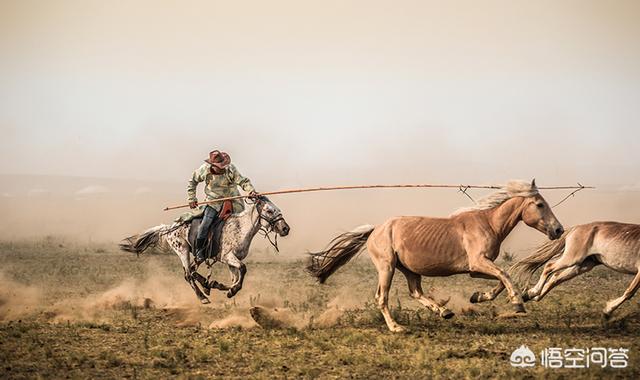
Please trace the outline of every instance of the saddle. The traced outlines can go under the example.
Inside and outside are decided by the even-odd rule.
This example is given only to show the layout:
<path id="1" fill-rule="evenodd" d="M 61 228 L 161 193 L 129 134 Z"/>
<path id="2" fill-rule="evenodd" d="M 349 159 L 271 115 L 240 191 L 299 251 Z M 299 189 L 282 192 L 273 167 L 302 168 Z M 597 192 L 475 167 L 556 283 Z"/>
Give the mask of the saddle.
<path id="1" fill-rule="evenodd" d="M 212 259 L 219 260 L 220 257 L 221 241 L 223 227 L 227 218 L 232 214 L 232 207 L 230 201 L 225 201 L 218 215 L 218 217 L 211 226 L 207 234 L 207 239 L 205 245 L 205 255 L 206 259 Z M 196 248 L 196 239 L 201 221 L 202 223 L 203 216 L 201 215 L 192 219 L 190 223 L 190 227 L 188 235 L 188 241 L 193 250 Z"/>

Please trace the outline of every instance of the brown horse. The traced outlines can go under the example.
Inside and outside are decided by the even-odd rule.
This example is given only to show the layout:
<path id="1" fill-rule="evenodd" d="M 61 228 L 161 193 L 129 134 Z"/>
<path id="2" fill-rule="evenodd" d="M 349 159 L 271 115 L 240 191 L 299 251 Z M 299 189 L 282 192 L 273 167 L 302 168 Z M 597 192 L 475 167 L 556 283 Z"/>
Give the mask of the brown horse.
<path id="1" fill-rule="evenodd" d="M 624 302 L 632 297 L 640 287 L 640 225 L 614 222 L 594 222 L 589 224 L 579 225 L 571 228 L 558 240 L 544 244 L 532 255 L 518 262 L 512 266 L 511 271 L 515 277 L 528 284 L 534 272 L 544 265 L 540 278 L 535 286 L 522 294 L 525 301 L 532 300 L 539 301 L 553 288 L 561 283 L 588 271 L 601 264 L 618 272 L 635 275 L 633 279 L 623 295 L 608 302 L 603 311 L 604 316 L 607 320 L 614 311 Z"/>
<path id="2" fill-rule="evenodd" d="M 521 295 L 506 272 L 492 262 L 499 256 L 500 245 L 520 220 L 554 239 L 560 237 L 564 231 L 562 226 L 538 191 L 534 180 L 531 184 L 520 181 L 511 181 L 501 190 L 479 201 L 476 206 L 458 211 L 448 218 L 438 218 L 409 216 L 392 218 L 379 226 L 364 226 L 354 231 L 337 236 L 325 251 L 311 254 L 311 262 L 306 269 L 322 283 L 333 273 L 361 251 L 365 244 L 378 273 L 377 303 L 390 330 L 396 332 L 405 330 L 393 320 L 388 308 L 388 293 L 396 267 L 406 276 L 411 296 L 445 318 L 451 318 L 454 313 L 423 293 L 421 286 L 421 276 L 445 276 L 468 273 L 473 277 L 498 279 L 501 283 L 489 292 L 472 294 L 471 302 L 480 302 L 494 299 L 506 287 L 517 314 L 525 312 Z"/>

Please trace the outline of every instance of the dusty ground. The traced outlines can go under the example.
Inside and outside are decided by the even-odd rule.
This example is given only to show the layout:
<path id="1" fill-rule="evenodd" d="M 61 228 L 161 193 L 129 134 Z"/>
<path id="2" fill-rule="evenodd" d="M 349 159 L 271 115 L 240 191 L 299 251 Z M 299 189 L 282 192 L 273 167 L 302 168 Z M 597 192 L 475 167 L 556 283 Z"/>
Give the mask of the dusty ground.
<path id="1" fill-rule="evenodd" d="M 271 254 L 254 254 L 249 263 L 246 287 L 231 301 L 221 293 L 213 293 L 211 306 L 200 306 L 183 279 L 177 257 L 162 255 L 136 256 L 118 252 L 112 245 L 79 245 L 52 238 L 36 242 L 0 243 L 0 378 L 117 378 L 197 377 L 317 378 L 425 378 L 433 376 L 450 378 L 533 377 L 636 378 L 640 377 L 639 308 L 637 298 L 620 308 L 614 321 L 605 326 L 599 316 L 605 300 L 620 294 L 632 278 L 599 269 L 557 289 L 542 302 L 528 304 L 528 317 L 504 320 L 495 316 L 506 309 L 506 297 L 477 307 L 465 302 L 474 290 L 487 290 L 493 283 L 462 276 L 424 280 L 425 289 L 434 288 L 437 299 L 451 298 L 449 304 L 458 314 L 451 320 L 443 320 L 408 298 L 404 280 L 399 273 L 393 283 L 391 303 L 399 321 L 410 328 L 407 334 L 390 334 L 372 301 L 376 281 L 374 269 L 366 255 L 341 270 L 323 286 L 316 285 L 303 271 L 303 262 L 280 260 Z M 547 347 L 579 348 L 610 347 L 631 349 L 628 369 L 546 369 L 538 365 L 532 369 L 513 369 L 508 362 L 512 351 L 524 343 L 536 353 Z M 262 329 L 251 318 L 249 308 L 259 306 L 277 323 Z M 229 281 L 224 268 L 217 268 L 216 278 Z"/>

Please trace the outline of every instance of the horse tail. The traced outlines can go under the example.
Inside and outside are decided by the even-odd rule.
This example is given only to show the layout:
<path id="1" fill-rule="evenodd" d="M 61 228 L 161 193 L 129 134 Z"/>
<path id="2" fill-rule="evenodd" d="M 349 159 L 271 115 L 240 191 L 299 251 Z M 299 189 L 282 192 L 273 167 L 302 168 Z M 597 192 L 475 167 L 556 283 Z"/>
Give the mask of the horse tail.
<path id="1" fill-rule="evenodd" d="M 313 276 L 321 283 L 325 282 L 327 278 L 337 270 L 348 262 L 362 250 L 368 239 L 375 227 L 370 225 L 366 225 L 357 228 L 354 230 L 340 235 L 333 239 L 326 250 L 318 252 L 309 252 L 310 257 L 310 261 L 306 269 Z"/>
<path id="2" fill-rule="evenodd" d="M 131 236 L 124 239 L 119 245 L 120 249 L 124 251 L 135 253 L 138 255 L 149 248 L 157 246 L 160 243 L 162 234 L 169 232 L 171 227 L 166 225 L 160 225 L 148 229 L 140 234 Z"/>
<path id="3" fill-rule="evenodd" d="M 563 252 L 566 245 L 567 236 L 572 230 L 572 228 L 563 233 L 561 237 L 555 240 L 551 240 L 542 245 L 531 255 L 522 259 L 511 266 L 509 272 L 514 279 L 519 283 L 524 286 L 528 285 L 535 271 L 551 260 L 561 255 Z"/>

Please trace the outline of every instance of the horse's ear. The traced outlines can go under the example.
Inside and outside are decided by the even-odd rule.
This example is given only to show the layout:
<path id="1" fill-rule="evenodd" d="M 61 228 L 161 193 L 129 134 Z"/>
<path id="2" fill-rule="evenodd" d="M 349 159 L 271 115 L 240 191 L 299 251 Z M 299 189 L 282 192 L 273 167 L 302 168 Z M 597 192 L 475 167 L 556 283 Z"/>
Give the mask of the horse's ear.
<path id="1" fill-rule="evenodd" d="M 531 184 L 531 186 L 532 188 L 536 188 L 535 178 L 533 178 Z"/>

